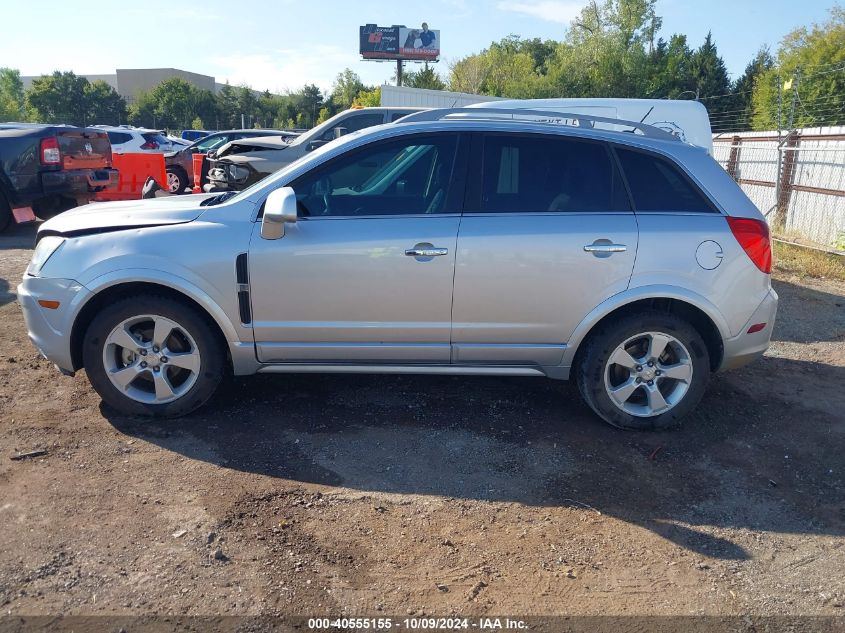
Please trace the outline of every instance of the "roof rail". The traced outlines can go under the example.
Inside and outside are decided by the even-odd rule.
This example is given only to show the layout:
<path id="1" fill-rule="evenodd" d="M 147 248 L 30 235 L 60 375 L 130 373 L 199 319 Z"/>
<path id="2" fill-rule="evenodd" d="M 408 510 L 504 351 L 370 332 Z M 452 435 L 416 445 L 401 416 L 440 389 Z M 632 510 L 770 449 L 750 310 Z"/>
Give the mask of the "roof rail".
<path id="1" fill-rule="evenodd" d="M 591 129 L 598 123 L 617 125 L 631 128 L 631 132 L 639 130 L 643 136 L 657 139 L 678 141 L 678 137 L 666 131 L 648 124 L 620 119 L 575 113 L 546 110 L 498 108 L 477 108 L 457 107 L 426 110 L 408 115 L 400 119 L 395 123 L 405 123 L 431 121 L 438 121 L 451 118 L 458 118 L 462 120 L 479 120 L 504 119 L 502 115 L 511 116 L 510 120 L 516 120 L 520 119 L 537 123 L 560 124 L 565 124 L 564 119 L 572 120 L 577 122 L 577 127 Z M 545 117 L 552 120 L 546 121 L 539 121 L 525 117 Z"/>

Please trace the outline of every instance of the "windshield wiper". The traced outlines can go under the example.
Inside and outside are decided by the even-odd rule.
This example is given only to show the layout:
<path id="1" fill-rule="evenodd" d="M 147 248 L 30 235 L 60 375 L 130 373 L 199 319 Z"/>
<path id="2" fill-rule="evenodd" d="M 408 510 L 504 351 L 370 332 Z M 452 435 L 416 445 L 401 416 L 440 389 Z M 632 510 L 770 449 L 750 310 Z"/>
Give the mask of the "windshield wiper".
<path id="1" fill-rule="evenodd" d="M 228 191 L 220 194 L 216 196 L 203 200 L 200 204 L 200 206 L 213 206 L 221 203 L 238 193 L 237 191 Z"/>

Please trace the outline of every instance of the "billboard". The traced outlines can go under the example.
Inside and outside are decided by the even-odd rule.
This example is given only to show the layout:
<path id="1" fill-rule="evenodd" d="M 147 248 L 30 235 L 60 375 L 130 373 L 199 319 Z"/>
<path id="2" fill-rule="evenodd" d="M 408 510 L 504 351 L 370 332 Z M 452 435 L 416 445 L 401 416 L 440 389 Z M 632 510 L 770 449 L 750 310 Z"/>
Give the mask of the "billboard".
<path id="1" fill-rule="evenodd" d="M 396 59 L 426 61 L 438 61 L 440 53 L 440 31 L 429 29 L 427 23 L 423 23 L 420 28 L 409 28 L 402 26 L 381 27 L 374 24 L 370 24 L 359 27 L 360 53 L 364 59 Z"/>

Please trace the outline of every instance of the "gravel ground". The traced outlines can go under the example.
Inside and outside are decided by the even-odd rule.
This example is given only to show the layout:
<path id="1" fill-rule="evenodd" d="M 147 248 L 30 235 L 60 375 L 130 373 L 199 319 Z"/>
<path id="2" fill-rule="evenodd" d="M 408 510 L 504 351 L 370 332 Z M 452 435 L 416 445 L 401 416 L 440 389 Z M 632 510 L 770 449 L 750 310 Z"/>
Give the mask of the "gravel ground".
<path id="1" fill-rule="evenodd" d="M 32 228 L 19 228 L 0 239 L 0 608 L 8 614 L 374 615 L 593 614 L 794 614 L 845 615 L 845 441 L 845 283 L 775 276 L 782 305 L 771 351 L 753 366 L 713 377 L 703 403 L 678 432 L 627 433 L 603 425 L 580 401 L 574 386 L 536 378 L 304 375 L 231 378 L 209 404 L 186 419 L 162 423 L 126 418 L 102 406 L 83 374 L 62 378 L 29 344 L 14 289 L 31 254 Z M 13 462 L 11 454 L 40 449 L 47 455 Z"/>

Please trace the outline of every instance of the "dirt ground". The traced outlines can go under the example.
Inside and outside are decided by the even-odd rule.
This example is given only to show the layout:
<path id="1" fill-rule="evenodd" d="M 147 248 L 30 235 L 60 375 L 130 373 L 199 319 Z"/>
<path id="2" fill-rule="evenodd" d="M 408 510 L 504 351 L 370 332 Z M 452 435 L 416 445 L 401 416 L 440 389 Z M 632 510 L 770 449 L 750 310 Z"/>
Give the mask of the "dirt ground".
<path id="1" fill-rule="evenodd" d="M 0 614 L 302 614 L 306 615 L 659 614 L 845 614 L 845 283 L 775 275 L 781 306 L 771 351 L 754 366 L 713 377 L 703 403 L 678 432 L 627 433 L 605 426 L 580 401 L 574 386 L 537 378 L 312 375 L 264 376 L 230 380 L 208 405 L 188 418 L 168 423 L 129 419 L 104 408 L 81 371 L 75 378 L 63 377 L 30 346 L 14 291 L 32 251 L 33 229 L 17 229 L 0 241 Z M 47 456 L 12 462 L 13 453 L 45 448 Z"/>

